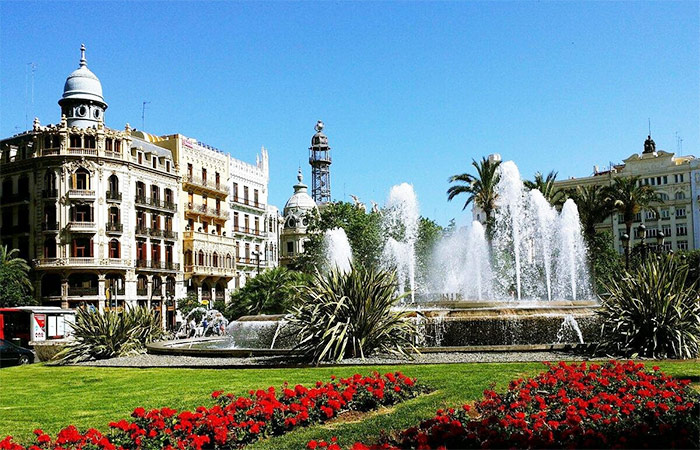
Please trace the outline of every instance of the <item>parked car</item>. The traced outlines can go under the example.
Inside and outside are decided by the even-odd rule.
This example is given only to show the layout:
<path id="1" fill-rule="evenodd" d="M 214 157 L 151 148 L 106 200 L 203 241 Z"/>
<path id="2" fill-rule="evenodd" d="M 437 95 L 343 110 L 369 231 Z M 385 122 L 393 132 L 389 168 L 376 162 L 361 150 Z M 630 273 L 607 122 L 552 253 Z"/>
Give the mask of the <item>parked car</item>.
<path id="1" fill-rule="evenodd" d="M 12 365 L 20 365 L 33 363 L 35 358 L 34 353 L 30 350 L 16 345 L 4 339 L 0 339 L 0 367 L 6 367 Z"/>

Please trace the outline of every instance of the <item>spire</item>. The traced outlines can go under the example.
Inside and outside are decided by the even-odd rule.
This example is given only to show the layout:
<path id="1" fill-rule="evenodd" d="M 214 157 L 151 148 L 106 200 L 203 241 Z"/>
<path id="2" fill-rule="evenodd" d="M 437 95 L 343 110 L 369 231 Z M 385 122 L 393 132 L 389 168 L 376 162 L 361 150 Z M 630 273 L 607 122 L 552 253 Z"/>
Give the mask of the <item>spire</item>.
<path id="1" fill-rule="evenodd" d="M 302 172 L 300 167 L 298 168 L 298 172 L 297 179 L 299 184 L 301 184 L 303 180 L 303 177 Z"/>
<path id="2" fill-rule="evenodd" d="M 80 47 L 81 52 L 80 67 L 85 67 L 87 66 L 87 62 L 85 56 L 85 54 L 86 48 L 84 44 L 81 44 L 81 49 Z"/>

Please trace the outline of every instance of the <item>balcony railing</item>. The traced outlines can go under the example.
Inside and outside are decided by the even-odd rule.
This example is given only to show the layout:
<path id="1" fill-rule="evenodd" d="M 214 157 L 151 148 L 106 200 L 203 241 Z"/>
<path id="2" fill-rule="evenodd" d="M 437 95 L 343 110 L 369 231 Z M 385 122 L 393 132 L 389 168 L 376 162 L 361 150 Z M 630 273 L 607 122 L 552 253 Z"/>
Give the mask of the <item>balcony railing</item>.
<path id="1" fill-rule="evenodd" d="M 123 232 L 123 224 L 114 222 L 107 222 L 105 227 L 106 231 L 106 232 L 119 233 Z"/>
<path id="2" fill-rule="evenodd" d="M 153 237 L 162 237 L 163 233 L 163 231 L 159 229 L 154 228 L 150 228 L 149 231 L 149 235 Z"/>
<path id="3" fill-rule="evenodd" d="M 140 235 L 147 236 L 149 232 L 149 229 L 145 227 L 137 226 L 135 228 L 135 233 L 136 235 Z"/>
<path id="4" fill-rule="evenodd" d="M 239 264 L 248 265 L 258 265 L 258 261 L 256 258 L 242 257 L 238 257 L 238 262 Z M 262 259 L 260 259 L 259 264 L 262 267 L 266 265 L 267 261 L 268 260 Z"/>
<path id="5" fill-rule="evenodd" d="M 135 266 L 138 268 L 149 269 L 157 269 L 177 271 L 181 268 L 179 263 L 161 261 L 151 260 L 138 260 L 138 258 L 135 262 Z"/>
<path id="6" fill-rule="evenodd" d="M 171 230 L 163 230 L 163 237 L 166 239 L 176 240 L 178 236 L 178 233 Z"/>
<path id="7" fill-rule="evenodd" d="M 232 251 L 235 247 L 235 239 L 232 237 L 213 234 L 201 232 L 189 231 L 184 231 L 183 234 L 183 239 L 186 241 L 196 240 L 198 241 L 222 245 L 227 247 L 226 251 Z"/>
<path id="8" fill-rule="evenodd" d="M 209 216 L 219 218 L 226 219 L 228 215 L 228 212 L 225 212 L 219 209 L 214 208 L 210 208 L 205 205 L 196 205 L 190 202 L 186 203 L 186 209 L 191 212 L 193 212 L 197 214 Z"/>
<path id="9" fill-rule="evenodd" d="M 95 196 L 95 191 L 93 190 L 81 189 L 70 189 L 68 192 L 68 197 L 72 199 L 75 198 L 94 198 Z"/>
<path id="10" fill-rule="evenodd" d="M 96 231 L 96 222 L 73 221 L 68 222 L 68 229 L 71 231 Z"/>
<path id="11" fill-rule="evenodd" d="M 45 198 L 54 198 L 58 197 L 58 190 L 56 189 L 46 189 L 42 190 L 42 197 Z"/>
<path id="12" fill-rule="evenodd" d="M 137 295 L 140 296 L 147 296 L 148 294 L 148 288 L 137 288 Z"/>
<path id="13" fill-rule="evenodd" d="M 231 200 L 232 203 L 239 205 L 247 206 L 253 208 L 263 210 L 265 209 L 265 205 L 262 203 L 257 202 L 250 200 L 246 198 L 239 198 L 241 197 L 234 196 Z"/>
<path id="14" fill-rule="evenodd" d="M 0 202 L 4 204 L 10 203 L 23 202 L 28 202 L 30 198 L 29 192 L 21 192 L 23 193 L 9 194 L 3 194 L 0 198 Z"/>
<path id="15" fill-rule="evenodd" d="M 58 231 L 59 227 L 58 223 L 56 222 L 45 222 L 43 223 L 42 224 L 42 231 Z"/>
<path id="16" fill-rule="evenodd" d="M 135 204 L 155 208 L 171 211 L 177 211 L 177 205 L 171 202 L 167 201 L 162 201 L 158 198 L 154 198 L 137 195 L 135 198 Z"/>
<path id="17" fill-rule="evenodd" d="M 97 154 L 97 149 L 93 148 L 81 148 L 71 147 L 67 149 L 67 153 L 69 154 L 76 155 L 87 155 L 96 156 Z"/>
<path id="18" fill-rule="evenodd" d="M 258 229 L 235 226 L 234 225 L 233 230 L 234 232 L 251 235 L 252 236 L 263 236 L 265 235 L 264 231 L 262 231 Z"/>
<path id="19" fill-rule="evenodd" d="M 74 287 L 68 286 L 68 296 L 94 296 L 98 295 L 98 287 Z"/>
<path id="20" fill-rule="evenodd" d="M 235 272 L 235 268 L 230 267 L 212 266 L 193 264 L 184 266 L 184 271 L 189 273 L 206 275 L 215 276 L 233 276 Z"/>
<path id="21" fill-rule="evenodd" d="M 107 191 L 106 194 L 106 199 L 109 201 L 121 201 L 122 199 L 122 193 L 120 192 Z"/>
<path id="22" fill-rule="evenodd" d="M 218 192 L 216 193 L 228 194 L 228 187 L 220 182 L 217 183 L 215 179 L 214 180 L 208 179 L 204 179 L 188 174 L 183 177 L 183 183 L 187 184 L 191 184 L 208 190 Z"/>

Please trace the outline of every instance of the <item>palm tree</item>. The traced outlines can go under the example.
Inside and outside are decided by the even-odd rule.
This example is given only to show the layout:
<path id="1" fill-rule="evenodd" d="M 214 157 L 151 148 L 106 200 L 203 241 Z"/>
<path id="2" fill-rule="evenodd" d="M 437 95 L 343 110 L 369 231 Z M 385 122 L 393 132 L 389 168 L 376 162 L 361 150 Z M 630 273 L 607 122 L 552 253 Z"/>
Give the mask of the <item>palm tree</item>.
<path id="1" fill-rule="evenodd" d="M 29 276 L 30 267 L 24 259 L 17 256 L 19 249 L 13 249 L 8 252 L 7 246 L 0 246 L 0 306 L 14 306 L 31 303 L 32 299 L 28 295 L 33 289 Z"/>
<path id="2" fill-rule="evenodd" d="M 615 178 L 612 185 L 606 187 L 605 190 L 607 200 L 614 210 L 623 216 L 623 220 L 626 226 L 626 234 L 631 237 L 631 231 L 636 215 L 644 209 L 650 209 L 656 212 L 656 207 L 651 204 L 657 202 L 663 202 L 660 197 L 651 186 L 643 185 L 639 182 L 640 176 L 627 177 Z M 625 251 L 626 259 L 626 265 L 628 264 L 629 250 L 631 239 L 627 239 Z"/>
<path id="3" fill-rule="evenodd" d="M 607 197 L 606 188 L 600 185 L 588 185 L 584 186 L 578 186 L 574 189 L 570 189 L 566 193 L 577 205 L 581 222 L 583 226 L 586 237 L 589 242 L 596 232 L 595 225 L 602 222 L 611 215 L 611 206 Z"/>
<path id="4" fill-rule="evenodd" d="M 455 175 L 449 178 L 449 183 L 458 182 L 465 183 L 452 186 L 447 190 L 448 198 L 448 202 L 460 194 L 467 194 L 467 198 L 462 209 L 465 209 L 472 202 L 479 208 L 484 211 L 486 217 L 487 229 L 489 229 L 491 225 L 493 213 L 496 207 L 496 196 L 495 187 L 500 179 L 500 175 L 497 169 L 501 162 L 500 160 L 491 160 L 484 156 L 480 162 L 473 160 L 472 165 L 476 170 L 477 176 L 466 173 Z"/>
<path id="5" fill-rule="evenodd" d="M 551 205 L 560 207 L 563 203 L 565 198 L 563 191 L 556 189 L 555 184 L 556 178 L 558 173 L 554 171 L 550 171 L 545 178 L 542 173 L 538 171 L 535 174 L 534 180 L 524 180 L 524 186 L 530 190 L 536 189 L 541 192 L 543 196 Z"/>

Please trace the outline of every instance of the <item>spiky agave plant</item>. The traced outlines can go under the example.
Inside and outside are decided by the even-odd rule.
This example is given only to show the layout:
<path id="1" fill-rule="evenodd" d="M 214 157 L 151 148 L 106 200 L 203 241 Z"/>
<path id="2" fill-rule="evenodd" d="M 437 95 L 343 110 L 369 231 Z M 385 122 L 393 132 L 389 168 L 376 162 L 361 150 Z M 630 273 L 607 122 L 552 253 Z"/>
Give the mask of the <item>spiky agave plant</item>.
<path id="1" fill-rule="evenodd" d="M 299 341 L 295 349 L 300 350 L 306 359 L 316 364 L 322 361 L 338 361 L 350 357 L 363 357 L 380 352 L 407 355 L 409 349 L 415 350 L 412 339 L 416 331 L 415 326 L 406 313 L 392 309 L 405 295 L 396 295 L 397 283 L 395 273 L 354 266 L 347 274 L 334 270 L 324 274 L 316 273 L 310 285 L 301 288 L 302 305 L 294 307 L 290 321 L 291 329 L 297 333 Z"/>
<path id="2" fill-rule="evenodd" d="M 606 352 L 628 356 L 636 354 L 641 356 L 661 358 L 693 358 L 698 356 L 700 340 L 700 297 L 696 283 L 685 285 L 689 266 L 678 262 L 671 256 L 655 257 L 649 258 L 634 269 L 624 272 L 622 276 L 603 284 L 608 294 L 602 298 L 602 308 L 599 313 L 603 319 L 601 334 L 600 348 Z"/>
<path id="3" fill-rule="evenodd" d="M 103 359 L 139 353 L 145 351 L 145 344 L 162 338 L 164 333 L 159 324 L 156 315 L 146 308 L 138 307 L 127 309 L 121 313 L 113 311 L 91 311 L 86 308 L 79 308 L 76 312 L 76 319 L 73 325 L 73 334 L 74 340 L 55 357 L 65 363 L 70 363 L 98 359 Z"/>

